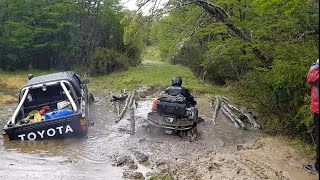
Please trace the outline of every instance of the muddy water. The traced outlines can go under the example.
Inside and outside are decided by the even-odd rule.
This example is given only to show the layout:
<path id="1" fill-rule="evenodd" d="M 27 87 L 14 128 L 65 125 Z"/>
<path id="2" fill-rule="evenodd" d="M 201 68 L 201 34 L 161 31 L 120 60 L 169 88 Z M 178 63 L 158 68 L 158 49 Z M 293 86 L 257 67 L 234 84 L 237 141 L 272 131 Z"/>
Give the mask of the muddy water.
<path id="1" fill-rule="evenodd" d="M 116 167 L 112 166 L 114 158 L 120 156 L 130 156 L 134 158 L 135 152 L 141 152 L 149 157 L 148 167 L 138 164 L 139 169 L 137 171 L 141 172 L 145 175 L 151 168 L 155 164 L 162 161 L 172 161 L 193 159 L 202 154 L 220 149 L 226 146 L 231 146 L 249 141 L 255 138 L 259 133 L 252 131 L 242 131 L 235 128 L 227 119 L 220 115 L 216 121 L 217 125 L 213 125 L 211 121 L 212 116 L 212 112 L 208 102 L 204 99 L 198 99 L 199 115 L 205 119 L 198 125 L 199 136 L 197 140 L 192 143 L 177 136 L 164 134 L 160 130 L 150 133 L 146 132 L 143 126 L 145 124 L 144 120 L 152 104 L 152 100 L 139 101 L 137 110 L 135 111 L 136 119 L 136 134 L 130 137 L 130 123 L 127 116 L 120 123 L 115 124 L 116 117 L 109 103 L 106 95 L 100 94 L 96 99 L 98 100 L 91 108 L 92 117 L 95 123 L 89 130 L 88 138 L 82 139 L 76 139 L 37 141 L 4 141 L 0 138 L 0 157 L 1 161 L 0 172 L 0 179 L 92 179 L 122 179 L 122 174 L 126 167 Z M 9 105 L 5 107 L 1 107 L 0 125 L 2 128 L 14 111 L 15 105 Z"/>

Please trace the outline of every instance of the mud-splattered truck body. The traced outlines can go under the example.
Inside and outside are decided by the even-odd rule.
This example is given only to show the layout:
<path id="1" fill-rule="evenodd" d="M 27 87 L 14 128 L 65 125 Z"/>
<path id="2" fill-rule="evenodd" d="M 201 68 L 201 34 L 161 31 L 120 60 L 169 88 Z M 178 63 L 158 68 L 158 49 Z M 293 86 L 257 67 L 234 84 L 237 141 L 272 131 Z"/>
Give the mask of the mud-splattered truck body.
<path id="1" fill-rule="evenodd" d="M 21 89 L 19 97 L 19 103 L 11 119 L 8 121 L 3 130 L 3 138 L 11 140 L 32 140 L 53 139 L 75 137 L 82 137 L 87 135 L 89 123 L 89 96 L 86 84 L 89 81 L 82 81 L 78 75 L 71 71 L 56 73 L 35 77 L 29 77 L 29 80 L 25 86 Z"/>

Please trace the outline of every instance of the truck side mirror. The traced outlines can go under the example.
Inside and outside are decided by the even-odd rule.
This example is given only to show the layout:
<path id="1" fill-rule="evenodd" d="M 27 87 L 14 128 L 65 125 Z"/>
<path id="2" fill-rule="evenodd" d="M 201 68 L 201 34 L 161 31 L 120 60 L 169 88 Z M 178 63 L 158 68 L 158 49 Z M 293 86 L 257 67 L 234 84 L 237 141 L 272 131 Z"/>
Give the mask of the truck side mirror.
<path id="1" fill-rule="evenodd" d="M 33 78 L 33 74 L 29 74 L 27 75 L 29 80 L 31 80 Z"/>

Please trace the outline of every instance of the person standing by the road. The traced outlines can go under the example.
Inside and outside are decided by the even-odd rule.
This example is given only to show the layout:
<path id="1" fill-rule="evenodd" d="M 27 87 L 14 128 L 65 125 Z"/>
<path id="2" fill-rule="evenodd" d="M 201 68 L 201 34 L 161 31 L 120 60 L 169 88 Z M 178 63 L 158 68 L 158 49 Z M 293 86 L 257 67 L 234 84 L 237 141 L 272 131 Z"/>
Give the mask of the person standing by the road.
<path id="1" fill-rule="evenodd" d="M 308 72 L 307 77 L 307 82 L 312 85 L 311 94 L 311 100 L 310 109 L 314 114 L 314 126 L 315 130 L 316 150 L 316 162 L 314 165 L 308 164 L 310 165 L 305 165 L 306 170 L 311 171 L 315 171 L 319 172 L 319 140 L 320 142 L 319 135 L 320 126 L 319 117 L 319 58 L 316 63 L 313 64 Z"/>

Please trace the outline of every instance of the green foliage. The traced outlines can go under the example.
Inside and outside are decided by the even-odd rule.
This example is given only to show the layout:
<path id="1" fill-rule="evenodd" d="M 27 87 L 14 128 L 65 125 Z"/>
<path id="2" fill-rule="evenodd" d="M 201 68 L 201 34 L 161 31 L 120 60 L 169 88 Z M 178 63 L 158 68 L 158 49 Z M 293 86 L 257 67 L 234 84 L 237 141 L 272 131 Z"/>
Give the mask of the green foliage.
<path id="1" fill-rule="evenodd" d="M 0 59 L 1 69 L 7 69 L 28 68 L 32 67 L 45 69 L 50 68 L 50 60 L 54 59 L 55 54 L 59 52 L 63 53 L 71 48 L 73 44 L 70 40 L 70 29 L 76 25 L 65 18 L 62 18 L 71 6 L 72 4 L 66 1 L 56 1 L 53 3 L 43 0 L 39 0 L 37 1 L 1 1 L 0 11 L 3 12 L 0 25 L 3 33 L 0 33 L 0 50 L 1 54 Z"/>
<path id="2" fill-rule="evenodd" d="M 89 66 L 93 58 L 89 56 L 95 54 L 96 49 L 103 48 L 112 49 L 130 58 L 129 65 L 134 66 L 141 62 L 139 58 L 141 52 L 142 46 L 136 46 L 134 43 L 128 44 L 124 41 L 126 23 L 121 25 L 121 21 L 125 14 L 119 4 L 119 1 L 107 0 L 82 1 L 60 0 L 51 1 L 47 0 L 36 0 L 32 1 L 22 0 L 0 0 L 0 69 L 8 70 L 21 69 L 71 69 L 77 66 Z M 119 68 L 110 68 L 114 70 Z"/>
<path id="3" fill-rule="evenodd" d="M 165 16 L 156 20 L 151 29 L 151 35 L 154 36 L 153 42 L 159 46 L 162 59 L 188 66 L 199 77 L 212 83 L 221 84 L 229 83 L 236 84 L 237 91 L 245 105 L 255 109 L 259 112 L 260 119 L 264 120 L 266 127 L 278 132 L 303 134 L 309 129 L 312 121 L 309 109 L 309 89 L 304 80 L 310 65 L 318 57 L 319 39 L 319 19 L 318 4 L 312 0 L 257 0 L 253 1 L 245 0 L 214 0 L 213 4 L 218 5 L 227 11 L 229 18 L 224 21 L 219 21 L 211 15 L 201 11 L 201 7 L 191 4 L 172 10 Z M 243 38 L 232 29 L 225 24 L 230 23 L 243 32 L 247 39 Z"/>
<path id="4" fill-rule="evenodd" d="M 89 63 L 88 70 L 92 75 L 105 74 L 110 74 L 110 73 L 115 71 L 124 70 L 128 68 L 130 64 L 129 62 L 129 58 L 128 58 L 123 54 L 116 51 L 115 49 L 99 48 L 100 49 L 96 49 L 95 53 L 91 56 L 90 57 Z"/>
<path id="5" fill-rule="evenodd" d="M 304 79 L 298 76 L 304 73 L 305 69 L 298 70 L 291 66 L 299 67 L 296 64 L 280 62 L 276 63 L 278 64 L 273 65 L 274 69 L 270 70 L 262 69 L 257 69 L 247 74 L 243 79 L 241 83 L 243 84 L 239 91 L 240 94 L 247 103 L 248 105 L 255 106 L 255 108 L 259 113 L 261 117 L 265 117 L 267 121 L 266 125 L 278 131 L 290 130 L 295 127 L 294 119 L 299 110 L 301 105 L 304 103 L 303 98 L 306 92 L 306 88 L 301 88 L 305 86 Z M 296 76 L 299 80 L 294 79 Z"/>
<path id="6" fill-rule="evenodd" d="M 151 36 L 155 36 L 153 41 L 158 41 L 155 39 L 159 39 L 159 43 L 158 45 L 160 49 L 161 58 L 165 60 L 172 59 L 175 54 L 177 49 L 181 49 L 182 46 L 184 46 L 184 42 L 188 41 L 188 37 L 192 32 L 196 24 L 194 22 L 198 21 L 197 19 L 200 14 L 201 16 L 201 10 L 196 8 L 187 6 L 183 9 L 178 9 L 171 12 L 169 16 L 165 16 L 159 21 L 155 23 L 151 29 Z"/>
<path id="7" fill-rule="evenodd" d="M 260 112 L 261 118 L 265 119 L 266 125 L 269 128 L 281 132 L 291 133 L 296 132 L 305 133 L 306 129 L 309 129 L 312 122 L 311 114 L 309 108 L 310 93 L 309 88 L 306 84 L 305 79 L 308 70 L 312 60 L 316 57 L 317 50 L 313 43 L 309 41 L 309 43 L 297 43 L 293 44 L 287 43 L 283 43 L 275 46 L 275 50 L 274 54 L 277 58 L 273 63 L 271 70 L 258 68 L 245 75 L 242 81 L 243 86 L 239 91 L 244 100 L 255 105 L 256 109 Z"/>
<path id="8" fill-rule="evenodd" d="M 150 22 L 150 17 L 144 16 L 140 13 L 136 14 L 132 12 L 127 11 L 121 22 L 125 26 L 124 31 L 124 36 L 123 40 L 124 42 L 127 55 L 131 60 L 131 66 L 135 66 L 141 63 L 141 59 L 140 58 L 142 51 L 145 47 L 146 45 L 150 44 L 148 39 L 149 37 L 150 26 L 151 20 Z"/>

